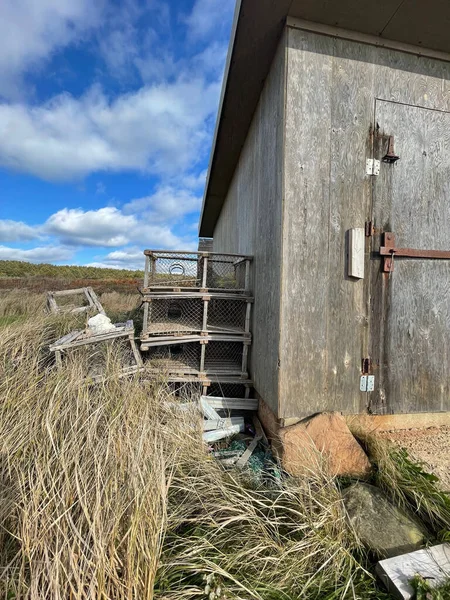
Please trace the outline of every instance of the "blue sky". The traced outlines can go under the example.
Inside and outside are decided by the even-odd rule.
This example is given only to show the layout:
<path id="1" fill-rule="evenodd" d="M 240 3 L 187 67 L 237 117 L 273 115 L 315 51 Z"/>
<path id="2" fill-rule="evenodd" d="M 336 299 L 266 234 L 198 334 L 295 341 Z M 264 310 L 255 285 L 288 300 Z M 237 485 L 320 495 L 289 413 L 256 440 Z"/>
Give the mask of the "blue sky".
<path id="1" fill-rule="evenodd" d="M 235 0 L 1 0 L 0 9 L 0 259 L 133 268 L 141 268 L 143 248 L 196 248 L 197 228 L 219 98 Z"/>

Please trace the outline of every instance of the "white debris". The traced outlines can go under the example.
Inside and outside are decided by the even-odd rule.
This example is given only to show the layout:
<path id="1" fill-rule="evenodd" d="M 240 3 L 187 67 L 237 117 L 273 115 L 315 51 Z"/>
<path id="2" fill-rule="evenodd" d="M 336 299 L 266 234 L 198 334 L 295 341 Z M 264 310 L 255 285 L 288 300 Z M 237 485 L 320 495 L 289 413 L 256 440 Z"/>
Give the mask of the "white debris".
<path id="1" fill-rule="evenodd" d="M 414 576 L 418 575 L 425 579 L 432 588 L 440 585 L 448 581 L 450 574 L 450 544 L 442 544 L 380 561 L 376 567 L 376 572 L 387 588 L 395 597 L 404 600 L 411 600 L 414 596 L 414 591 L 410 583 Z"/>
<path id="2" fill-rule="evenodd" d="M 92 317 L 88 320 L 88 327 L 91 332 L 96 335 L 107 333 L 116 330 L 116 328 L 109 318 L 105 315 L 101 314 L 97 314 L 96 316 Z"/>

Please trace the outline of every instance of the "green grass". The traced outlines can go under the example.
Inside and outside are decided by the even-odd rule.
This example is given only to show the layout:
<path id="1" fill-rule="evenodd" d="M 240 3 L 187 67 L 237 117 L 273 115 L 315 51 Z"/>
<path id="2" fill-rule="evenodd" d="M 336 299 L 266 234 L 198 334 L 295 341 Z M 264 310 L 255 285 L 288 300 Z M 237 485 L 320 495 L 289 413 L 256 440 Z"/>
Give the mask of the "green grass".
<path id="1" fill-rule="evenodd" d="M 143 270 L 113 269 L 82 266 L 71 265 L 65 266 L 60 266 L 43 263 L 37 264 L 21 261 L 8 261 L 2 260 L 0 263 L 0 277 L 5 278 L 42 277 L 49 278 L 72 279 L 129 279 L 137 279 L 143 277 Z M 144 254 L 142 257 L 142 263 L 144 266 Z"/>
<path id="2" fill-rule="evenodd" d="M 319 600 L 387 600 L 391 597 L 380 587 L 373 574 L 373 561 L 348 525 L 341 498 L 341 482 L 320 473 L 259 483 L 246 473 L 223 471 L 202 443 L 199 415 L 175 410 L 167 388 L 145 374 L 119 379 L 120 351 L 96 355 L 107 360 L 108 379 L 95 386 L 85 379 L 91 356 L 87 347 L 76 360 L 65 359 L 63 370 L 57 370 L 47 345 L 82 322 L 81 318 L 47 316 L 42 312 L 44 295 L 0 294 L 0 315 L 3 321 L 0 338 L 0 441 L 0 597 L 29 600 Z M 435 481 L 405 455 L 370 437 L 364 440 L 377 467 L 374 479 L 398 502 L 414 510 L 436 536 L 445 539 L 450 523 L 447 496 L 438 492 Z M 112 293 L 102 298 L 108 314 L 126 316 L 136 310 L 140 298 Z"/>
<path id="3" fill-rule="evenodd" d="M 449 600 L 450 596 L 450 581 L 440 586 L 433 588 L 428 584 L 429 583 L 420 576 L 416 576 L 411 582 L 416 594 L 416 600 Z"/>

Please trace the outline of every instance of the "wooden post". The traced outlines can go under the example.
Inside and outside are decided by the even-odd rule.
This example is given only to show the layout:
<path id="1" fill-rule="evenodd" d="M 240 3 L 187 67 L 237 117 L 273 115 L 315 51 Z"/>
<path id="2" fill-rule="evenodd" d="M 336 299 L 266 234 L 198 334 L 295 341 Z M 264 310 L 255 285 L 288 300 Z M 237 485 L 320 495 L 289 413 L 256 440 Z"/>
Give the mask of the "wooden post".
<path id="1" fill-rule="evenodd" d="M 242 373 L 246 373 L 247 372 L 248 352 L 248 344 L 244 343 L 243 347 L 242 362 Z"/>
<path id="2" fill-rule="evenodd" d="M 148 287 L 149 279 L 149 265 L 150 257 L 146 255 L 145 260 L 144 280 L 144 288 L 146 288 Z"/>
<path id="3" fill-rule="evenodd" d="M 130 343 L 136 363 L 136 364 L 138 368 L 142 368 L 143 366 L 143 362 L 140 353 L 137 348 L 134 337 L 134 329 L 133 332 L 129 337 Z"/>
<path id="4" fill-rule="evenodd" d="M 250 332 L 250 328 L 251 308 L 251 302 L 249 301 L 247 301 L 246 311 L 245 324 L 245 333 L 249 333 Z"/>
<path id="5" fill-rule="evenodd" d="M 202 333 L 203 333 L 207 332 L 208 328 L 208 312 L 209 302 L 208 300 L 204 300 L 203 320 L 202 327 Z"/>
<path id="6" fill-rule="evenodd" d="M 62 367 L 62 356 L 61 351 L 57 350 L 55 352 L 55 358 L 57 367 L 60 368 Z"/>
<path id="7" fill-rule="evenodd" d="M 145 299 L 144 302 L 144 312 L 143 319 L 142 336 L 144 336 L 148 334 L 148 324 L 149 316 L 151 319 L 151 299 Z"/>
<path id="8" fill-rule="evenodd" d="M 207 274 L 208 264 L 208 260 L 207 256 L 203 256 L 201 260 L 202 260 L 203 265 L 202 282 L 202 288 L 206 289 L 207 287 Z"/>
<path id="9" fill-rule="evenodd" d="M 201 343 L 201 348 L 200 367 L 200 372 L 203 373 L 204 371 L 205 361 L 206 347 L 206 343 Z"/>
<path id="10" fill-rule="evenodd" d="M 250 286 L 250 260 L 248 259 L 246 259 L 245 264 L 245 290 L 249 290 Z"/>

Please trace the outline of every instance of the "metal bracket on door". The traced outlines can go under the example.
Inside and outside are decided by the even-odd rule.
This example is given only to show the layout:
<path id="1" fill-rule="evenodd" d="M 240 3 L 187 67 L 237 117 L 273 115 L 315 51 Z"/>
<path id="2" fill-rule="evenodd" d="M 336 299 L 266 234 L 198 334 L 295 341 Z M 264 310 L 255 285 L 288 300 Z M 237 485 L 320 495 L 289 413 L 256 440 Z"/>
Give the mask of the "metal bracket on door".
<path id="1" fill-rule="evenodd" d="M 395 234 L 391 232 L 386 232 L 383 234 L 382 245 L 379 252 L 383 259 L 383 272 L 389 273 L 394 271 L 394 257 L 401 257 L 427 259 L 445 259 L 450 260 L 450 251 L 403 248 L 397 248 L 395 245 Z"/>

